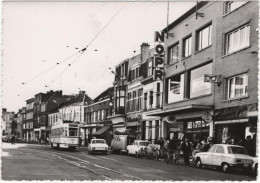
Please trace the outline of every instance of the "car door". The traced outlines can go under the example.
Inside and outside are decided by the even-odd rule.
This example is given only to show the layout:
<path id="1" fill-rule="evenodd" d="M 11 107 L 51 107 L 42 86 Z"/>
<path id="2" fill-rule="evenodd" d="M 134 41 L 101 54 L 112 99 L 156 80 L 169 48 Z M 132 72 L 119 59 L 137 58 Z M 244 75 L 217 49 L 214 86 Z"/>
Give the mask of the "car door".
<path id="1" fill-rule="evenodd" d="M 216 151 L 214 154 L 213 152 L 212 165 L 216 166 L 220 166 L 222 162 L 224 151 L 224 147 L 222 145 L 218 145 L 216 149 Z"/>
<path id="2" fill-rule="evenodd" d="M 211 165 L 212 164 L 213 154 L 215 151 L 217 146 L 216 145 L 212 145 L 214 146 L 211 146 L 209 150 L 205 153 L 203 154 L 202 163 L 204 164 Z"/>

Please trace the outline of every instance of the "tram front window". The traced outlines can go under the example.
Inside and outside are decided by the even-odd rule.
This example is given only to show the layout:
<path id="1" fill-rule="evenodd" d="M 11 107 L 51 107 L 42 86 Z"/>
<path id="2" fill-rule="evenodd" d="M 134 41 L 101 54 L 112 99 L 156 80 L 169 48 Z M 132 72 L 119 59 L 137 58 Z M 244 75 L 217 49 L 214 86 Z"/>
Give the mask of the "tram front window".
<path id="1" fill-rule="evenodd" d="M 77 136 L 77 128 L 69 128 L 69 136 Z"/>

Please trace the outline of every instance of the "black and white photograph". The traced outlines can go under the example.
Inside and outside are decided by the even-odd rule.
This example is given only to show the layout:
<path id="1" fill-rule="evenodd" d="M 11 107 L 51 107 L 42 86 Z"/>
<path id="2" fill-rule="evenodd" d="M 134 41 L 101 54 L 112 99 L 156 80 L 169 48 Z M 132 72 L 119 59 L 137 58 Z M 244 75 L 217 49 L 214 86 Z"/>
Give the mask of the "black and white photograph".
<path id="1" fill-rule="evenodd" d="M 40 0 L 2 0 L 1 36 L 1 143 L 1 181 L 8 181 L 119 181 L 172 181 L 242 181 L 258 182 L 258 160 L 259 138 L 258 128 L 259 56 L 259 1 L 144 1 L 136 1 Z"/>

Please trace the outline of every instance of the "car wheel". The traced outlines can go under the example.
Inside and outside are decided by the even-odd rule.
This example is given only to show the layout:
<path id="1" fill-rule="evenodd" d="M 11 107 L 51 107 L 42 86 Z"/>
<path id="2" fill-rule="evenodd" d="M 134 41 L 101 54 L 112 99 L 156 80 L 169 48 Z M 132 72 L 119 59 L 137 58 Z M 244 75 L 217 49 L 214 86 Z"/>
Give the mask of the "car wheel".
<path id="1" fill-rule="evenodd" d="M 92 152 L 89 150 L 88 151 L 88 152 L 91 156 Z"/>
<path id="2" fill-rule="evenodd" d="M 103 154 L 106 155 L 107 155 L 107 151 L 104 151 Z"/>
<path id="3" fill-rule="evenodd" d="M 122 155 L 122 151 L 120 150 L 119 149 L 119 154 Z"/>
<path id="4" fill-rule="evenodd" d="M 196 161 L 196 166 L 197 168 L 201 168 L 202 167 L 202 163 L 199 157 Z"/>
<path id="5" fill-rule="evenodd" d="M 222 171 L 226 173 L 229 171 L 229 165 L 227 163 L 223 163 L 222 166 Z"/>
<path id="6" fill-rule="evenodd" d="M 53 148 L 53 143 L 51 143 L 51 147 Z"/>
<path id="7" fill-rule="evenodd" d="M 127 155 L 130 156 L 128 149 L 127 151 Z"/>

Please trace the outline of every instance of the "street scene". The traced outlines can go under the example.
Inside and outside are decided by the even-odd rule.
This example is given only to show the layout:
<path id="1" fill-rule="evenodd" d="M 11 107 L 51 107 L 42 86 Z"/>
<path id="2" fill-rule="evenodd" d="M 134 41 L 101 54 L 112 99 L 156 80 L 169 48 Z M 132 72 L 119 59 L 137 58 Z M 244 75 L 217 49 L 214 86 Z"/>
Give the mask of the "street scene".
<path id="1" fill-rule="evenodd" d="M 17 144 L 13 146 L 9 143 L 3 143 L 2 152 L 2 179 L 5 180 L 133 180 L 137 181 L 148 180 L 167 180 L 178 181 L 185 180 L 189 181 L 212 180 L 226 180 L 235 181 L 240 180 L 247 181 L 251 181 L 255 180 L 255 177 L 242 171 L 234 171 L 227 174 L 216 170 L 217 169 L 198 169 L 195 167 L 187 167 L 183 165 L 178 165 L 166 164 L 165 162 L 146 159 L 142 159 L 131 156 L 115 154 L 101 155 L 102 154 L 89 155 L 86 149 L 82 148 L 73 152 L 66 150 L 62 150 L 52 149 L 48 146 L 44 145 L 22 144 Z M 12 165 L 16 163 L 16 167 Z"/>
<path id="2" fill-rule="evenodd" d="M 3 180 L 126 180 L 143 181 L 147 180 L 190 181 L 258 181 L 258 151 L 259 147 L 258 122 L 258 79 L 259 1 L 253 1 L 136 2 L 28 2 L 17 2 L 5 1 L 3 5 L 3 68 L 1 124 L 2 144 L 2 160 L 1 175 Z"/>

